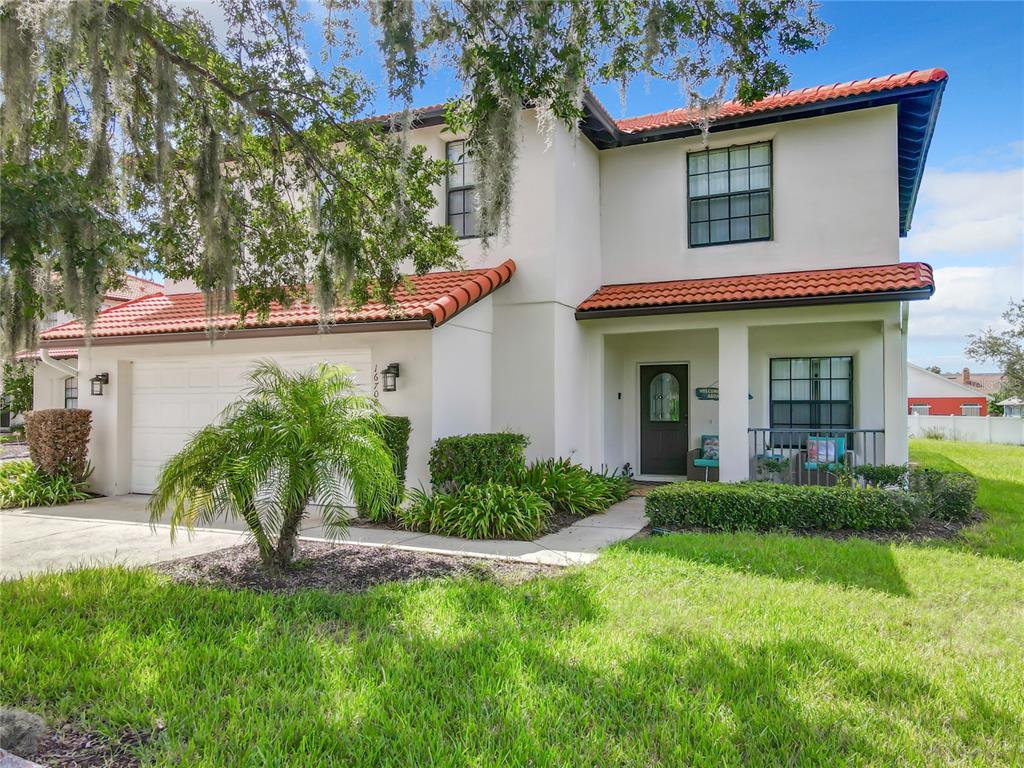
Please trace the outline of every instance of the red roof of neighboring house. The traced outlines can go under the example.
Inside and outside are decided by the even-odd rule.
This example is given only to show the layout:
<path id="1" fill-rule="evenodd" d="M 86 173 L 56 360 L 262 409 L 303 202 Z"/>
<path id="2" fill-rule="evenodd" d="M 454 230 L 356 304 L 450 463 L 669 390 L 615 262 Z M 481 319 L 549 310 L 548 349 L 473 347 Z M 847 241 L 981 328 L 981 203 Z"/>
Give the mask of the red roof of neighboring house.
<path id="1" fill-rule="evenodd" d="M 603 286 L 578 306 L 576 315 L 582 318 L 591 313 L 661 307 L 687 307 L 703 309 L 735 305 L 803 302 L 811 304 L 858 296 L 876 295 L 883 297 L 903 293 L 931 293 L 934 288 L 932 269 L 928 264 L 912 262 L 865 267 L 777 273 L 657 282 L 607 285 Z"/>
<path id="2" fill-rule="evenodd" d="M 508 260 L 497 267 L 453 272 L 430 273 L 409 278 L 413 286 L 412 291 L 401 286 L 395 293 L 395 306 L 389 306 L 379 302 L 371 302 L 356 310 L 338 310 L 332 320 L 337 324 L 402 320 L 419 320 L 438 326 L 509 281 L 515 270 L 515 261 Z M 206 315 L 203 293 L 167 294 L 158 293 L 112 307 L 97 314 L 92 330 L 93 339 L 177 333 L 206 332 L 211 324 Z M 268 318 L 262 321 L 250 313 L 240 325 L 238 313 L 216 316 L 211 325 L 217 330 L 318 326 L 319 310 L 310 303 L 298 301 L 289 307 L 274 305 Z M 83 327 L 80 321 L 73 321 L 47 330 L 39 335 L 43 346 L 64 340 L 83 338 Z"/>
<path id="3" fill-rule="evenodd" d="M 163 284 L 125 273 L 124 278 L 124 286 L 108 290 L 104 294 L 105 299 L 122 302 L 132 300 L 144 295 L 155 293 L 163 290 Z"/>
<path id="4" fill-rule="evenodd" d="M 923 70 L 914 70 L 904 73 L 799 89 L 771 95 L 747 105 L 739 101 L 726 101 L 713 116 L 716 120 L 829 101 L 835 99 L 874 93 L 944 80 L 949 77 L 941 67 Z M 627 134 L 694 123 L 701 118 L 700 111 L 691 109 L 673 109 L 653 114 L 617 120 L 616 125 L 623 132 Z"/>

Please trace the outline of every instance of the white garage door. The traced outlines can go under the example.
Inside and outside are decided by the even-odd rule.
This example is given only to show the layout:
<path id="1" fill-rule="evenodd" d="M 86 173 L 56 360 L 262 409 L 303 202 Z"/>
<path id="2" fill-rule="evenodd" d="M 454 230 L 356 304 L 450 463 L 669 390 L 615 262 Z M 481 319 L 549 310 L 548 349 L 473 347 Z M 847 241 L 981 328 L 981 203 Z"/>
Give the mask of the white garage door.
<path id="1" fill-rule="evenodd" d="M 223 408 L 239 396 L 245 388 L 245 374 L 255 364 L 252 357 L 223 356 L 153 361 L 137 361 L 133 363 L 132 395 L 131 492 L 150 493 L 154 489 L 159 469 L 196 431 L 215 420 Z M 370 349 L 358 349 L 330 355 L 274 356 L 275 361 L 287 369 L 304 369 L 321 362 L 343 364 L 355 370 L 356 383 L 369 392 L 372 373 Z"/>

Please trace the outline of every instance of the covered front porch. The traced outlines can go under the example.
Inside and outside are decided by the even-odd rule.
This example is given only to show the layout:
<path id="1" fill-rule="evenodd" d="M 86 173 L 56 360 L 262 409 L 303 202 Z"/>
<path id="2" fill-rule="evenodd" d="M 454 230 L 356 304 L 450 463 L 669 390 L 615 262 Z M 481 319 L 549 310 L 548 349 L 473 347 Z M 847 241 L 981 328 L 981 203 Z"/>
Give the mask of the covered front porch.
<path id="1" fill-rule="evenodd" d="M 585 322 L 602 379 L 593 400 L 602 463 L 612 467 L 626 465 L 641 480 L 722 480 L 770 479 L 783 482 L 831 484 L 840 470 L 866 464 L 903 463 L 907 460 L 906 401 L 905 303 L 891 302 L 602 318 Z"/>

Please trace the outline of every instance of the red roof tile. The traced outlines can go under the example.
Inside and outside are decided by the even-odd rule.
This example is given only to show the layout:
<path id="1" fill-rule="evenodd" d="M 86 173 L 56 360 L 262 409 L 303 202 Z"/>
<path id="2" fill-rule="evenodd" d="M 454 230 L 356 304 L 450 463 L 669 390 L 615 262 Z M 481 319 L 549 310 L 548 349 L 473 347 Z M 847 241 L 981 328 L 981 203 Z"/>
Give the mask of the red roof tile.
<path id="1" fill-rule="evenodd" d="M 806 88 L 770 95 L 749 105 L 736 101 L 725 102 L 714 116 L 716 120 L 829 101 L 842 98 L 886 91 L 945 80 L 949 77 L 941 67 L 866 79 Z M 698 111 L 690 109 L 673 109 L 663 112 L 618 120 L 616 124 L 620 131 L 629 134 L 693 123 L 701 117 Z"/>
<path id="2" fill-rule="evenodd" d="M 164 288 L 163 284 L 125 273 L 124 278 L 124 286 L 108 290 L 104 295 L 104 299 L 114 301 L 128 301 L 141 296 L 158 292 Z"/>
<path id="3" fill-rule="evenodd" d="M 414 289 L 399 288 L 395 294 L 395 307 L 373 301 L 356 310 L 338 310 L 333 319 L 335 323 L 351 323 L 400 320 L 424 320 L 436 327 L 509 281 L 515 270 L 515 261 L 508 260 L 497 267 L 464 271 L 432 273 L 410 277 Z M 172 294 L 157 293 L 114 306 L 97 314 L 91 334 L 94 338 L 134 336 L 156 334 L 203 332 L 209 329 L 202 293 Z M 268 319 L 261 322 L 251 313 L 240 326 L 238 313 L 213 317 L 212 326 L 217 330 L 315 326 L 320 322 L 316 306 L 303 302 L 297 302 L 287 308 L 275 304 Z M 80 340 L 84 334 L 81 322 L 73 321 L 49 329 L 39 335 L 43 344 L 69 339 Z"/>
<path id="4" fill-rule="evenodd" d="M 589 312 L 657 307 L 723 305 L 794 300 L 808 300 L 934 289 L 934 283 L 931 266 L 914 262 L 854 268 L 792 272 L 645 283 L 604 285 L 576 308 L 581 318 Z"/>

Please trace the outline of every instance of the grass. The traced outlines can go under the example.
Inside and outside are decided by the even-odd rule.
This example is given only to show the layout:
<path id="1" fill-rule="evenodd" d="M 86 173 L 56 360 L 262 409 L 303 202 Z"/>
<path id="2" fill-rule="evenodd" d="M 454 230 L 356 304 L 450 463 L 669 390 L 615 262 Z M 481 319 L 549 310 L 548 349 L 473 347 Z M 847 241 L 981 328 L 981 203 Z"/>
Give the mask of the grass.
<path id="1" fill-rule="evenodd" d="M 112 568 L 25 579 L 0 586 L 0 699 L 113 733 L 124 727 L 160 733 L 142 755 L 154 765 L 522 766 L 1024 765 L 1024 563 L 1010 536 L 996 535 L 1001 526 L 1015 526 L 1011 504 L 990 512 L 989 533 L 955 549 L 756 534 L 681 534 L 635 541 L 612 548 L 589 566 L 513 587 L 472 579 L 391 584 L 360 595 L 303 594 L 287 597 L 176 586 L 147 571 Z M 992 465 L 992 478 L 981 472 L 982 504 L 1001 503 L 1003 481 L 1020 492 L 1024 474 L 996 460 L 962 457 L 954 444 L 938 444 L 932 457 L 914 445 L 916 459 Z"/>
<path id="2" fill-rule="evenodd" d="M 919 439 L 911 441 L 911 459 L 923 465 L 945 470 L 966 471 L 975 475 L 979 481 L 978 505 L 987 515 L 987 521 L 969 528 L 954 546 L 969 551 L 1024 561 L 1024 446 L 1017 446 Z"/>

